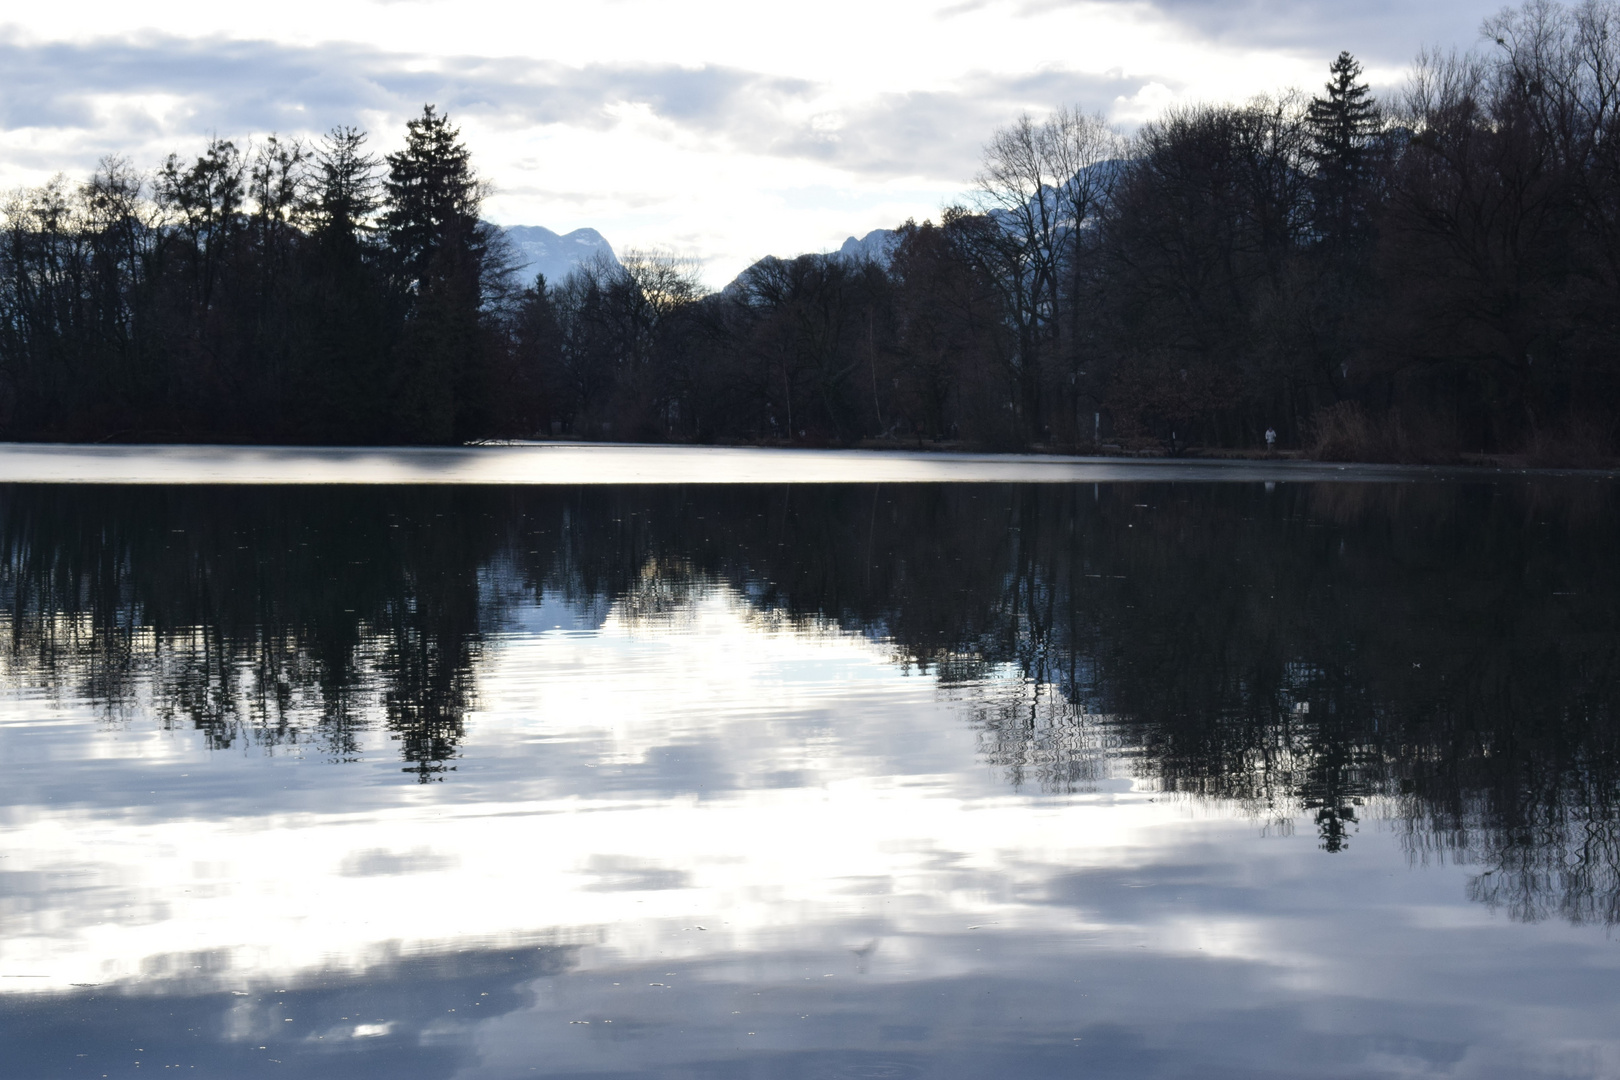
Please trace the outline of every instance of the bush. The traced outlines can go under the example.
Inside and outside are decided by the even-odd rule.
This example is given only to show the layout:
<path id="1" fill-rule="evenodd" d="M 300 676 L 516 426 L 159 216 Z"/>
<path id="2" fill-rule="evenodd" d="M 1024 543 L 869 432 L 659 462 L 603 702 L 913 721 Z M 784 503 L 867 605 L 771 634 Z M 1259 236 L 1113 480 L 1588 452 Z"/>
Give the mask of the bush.
<path id="1" fill-rule="evenodd" d="M 1602 468 L 1615 464 L 1615 443 L 1613 430 L 1593 418 L 1577 416 L 1565 424 L 1550 431 L 1538 431 L 1531 436 L 1527 448 L 1528 461 L 1533 467 L 1552 468 Z"/>
<path id="2" fill-rule="evenodd" d="M 1411 424 L 1395 409 L 1382 416 L 1371 416 L 1355 401 L 1343 401 L 1316 411 L 1309 425 L 1310 453 L 1314 459 L 1325 461 L 1381 463 L 1442 463 L 1455 460 L 1456 456 L 1435 434 L 1437 426 L 1429 423 Z"/>

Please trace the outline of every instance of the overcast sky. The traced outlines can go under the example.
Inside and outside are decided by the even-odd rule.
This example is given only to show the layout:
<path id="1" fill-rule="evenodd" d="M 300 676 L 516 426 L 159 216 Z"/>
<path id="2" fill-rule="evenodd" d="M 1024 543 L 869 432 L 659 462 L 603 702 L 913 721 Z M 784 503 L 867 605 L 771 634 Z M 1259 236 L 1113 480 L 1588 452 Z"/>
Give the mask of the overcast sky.
<path id="1" fill-rule="evenodd" d="M 497 189 L 486 215 L 500 223 L 599 228 L 616 247 L 665 245 L 703 258 L 710 283 L 719 285 L 759 255 L 835 249 L 845 236 L 936 212 L 967 189 L 987 133 L 1018 113 L 1074 103 L 1130 126 L 1177 100 L 1234 99 L 1287 86 L 1316 89 L 1333 54 L 1345 47 L 1362 58 L 1375 85 L 1396 85 L 1421 45 L 1474 46 L 1480 21 L 1502 5 L 1484 0 L 1231 0 L 826 0 L 798 6 L 735 0 L 599 0 L 590 4 L 483 0 L 297 0 L 241 5 L 175 0 L 152 6 L 87 1 L 13 6 L 0 29 L 0 184 L 8 188 L 86 171 L 105 153 L 121 153 L 148 169 L 169 152 L 194 153 L 207 136 L 312 135 L 342 122 L 361 125 L 381 152 L 398 146 L 405 118 L 434 101 L 460 124 L 480 171 Z"/>

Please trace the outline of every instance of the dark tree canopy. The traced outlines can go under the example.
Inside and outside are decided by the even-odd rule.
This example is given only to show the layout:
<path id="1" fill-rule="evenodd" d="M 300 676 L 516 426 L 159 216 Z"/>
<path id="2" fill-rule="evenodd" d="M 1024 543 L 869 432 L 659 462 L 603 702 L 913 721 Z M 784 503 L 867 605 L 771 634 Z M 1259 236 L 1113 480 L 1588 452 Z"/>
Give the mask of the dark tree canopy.
<path id="1" fill-rule="evenodd" d="M 376 159 L 362 131 L 340 127 L 318 142 L 209 140 L 194 159 L 173 155 L 149 176 L 112 159 L 81 185 L 64 179 L 10 196 L 0 239 L 0 438 L 444 443 L 498 437 L 966 446 L 1164 453 L 1264 452 L 1269 429 L 1283 451 L 1362 460 L 1453 461 L 1481 452 L 1555 465 L 1612 461 L 1620 436 L 1620 91 L 1620 0 L 1566 6 L 1538 1 L 1489 20 L 1483 54 L 1419 56 L 1405 90 L 1376 99 L 1353 55 L 1339 53 L 1322 92 L 1178 106 L 1126 138 L 1101 117 L 1067 105 L 992 132 L 970 196 L 932 222 L 899 225 L 874 257 L 765 258 L 717 293 L 702 289 L 693 262 L 666 251 L 623 252 L 552 281 L 512 281 L 502 231 L 481 219 L 484 188 L 458 128 L 431 104 L 406 124 L 402 146 Z"/>

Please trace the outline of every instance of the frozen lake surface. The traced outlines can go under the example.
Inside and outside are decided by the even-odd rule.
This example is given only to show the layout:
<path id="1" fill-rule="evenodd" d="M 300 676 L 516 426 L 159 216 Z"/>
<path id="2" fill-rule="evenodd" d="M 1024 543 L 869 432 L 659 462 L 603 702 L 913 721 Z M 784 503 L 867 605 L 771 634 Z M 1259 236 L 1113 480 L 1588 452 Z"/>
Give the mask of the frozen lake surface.
<path id="1" fill-rule="evenodd" d="M 1445 470 L 1419 466 L 1348 465 L 1297 461 L 1090 458 L 1073 456 L 559 443 L 530 443 L 452 448 L 324 448 L 173 445 L 103 446 L 44 444 L 0 444 L 0 482 L 188 484 L 393 484 L 448 483 L 550 485 L 608 484 L 911 483 L 978 482 L 1008 483 L 1405 481 L 1488 474 L 1487 470 Z"/>

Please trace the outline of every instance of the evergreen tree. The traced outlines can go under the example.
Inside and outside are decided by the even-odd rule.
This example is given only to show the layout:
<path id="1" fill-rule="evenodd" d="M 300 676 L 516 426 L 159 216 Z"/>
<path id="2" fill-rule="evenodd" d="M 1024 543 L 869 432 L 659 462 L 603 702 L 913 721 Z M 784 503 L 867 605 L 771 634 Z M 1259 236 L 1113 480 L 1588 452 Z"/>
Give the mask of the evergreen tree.
<path id="1" fill-rule="evenodd" d="M 378 207 L 377 176 L 378 160 L 364 151 L 367 134 L 353 127 L 336 127 L 323 138 L 314 155 L 317 189 L 311 209 L 314 233 L 322 243 L 335 249 L 358 249 L 363 236 L 371 230 L 371 219 Z"/>
<path id="2" fill-rule="evenodd" d="M 320 442 L 372 442 L 386 438 L 386 396 L 378 391 L 386 384 L 386 360 L 395 320 L 391 294 L 377 256 L 375 217 L 378 206 L 378 159 L 365 152 L 366 133 L 350 127 L 338 127 L 325 136 L 313 154 L 313 196 L 307 210 L 311 235 L 309 316 L 312 336 L 304 406 L 299 417 L 302 436 Z"/>
<path id="3" fill-rule="evenodd" d="M 1331 244 L 1353 243 L 1364 234 L 1367 224 L 1367 187 L 1372 165 L 1372 149 L 1381 124 L 1378 107 L 1366 83 L 1360 81 L 1363 69 L 1350 53 L 1343 50 L 1331 65 L 1325 97 L 1313 97 L 1306 118 L 1310 158 L 1315 168 L 1313 191 L 1316 229 L 1321 239 Z"/>
<path id="4" fill-rule="evenodd" d="M 486 238 L 479 224 L 480 188 L 458 130 L 429 104 L 420 117 L 408 122 L 405 149 L 385 157 L 390 171 L 384 183 L 386 207 L 382 220 L 393 265 L 409 297 L 410 308 L 394 371 L 393 416 L 396 437 L 409 441 L 445 442 L 468 437 L 479 428 L 489 403 L 484 400 L 488 382 L 481 310 Z"/>
<path id="5" fill-rule="evenodd" d="M 471 167 L 469 150 L 459 141 L 460 132 L 430 104 L 425 106 L 421 117 L 408 121 L 405 150 L 385 156 L 390 172 L 384 183 L 387 207 L 382 220 L 388 241 L 401 269 L 420 286 L 435 273 L 442 275 L 451 269 L 443 257 L 456 247 L 470 251 L 474 242 L 481 201 L 479 187 Z"/>

